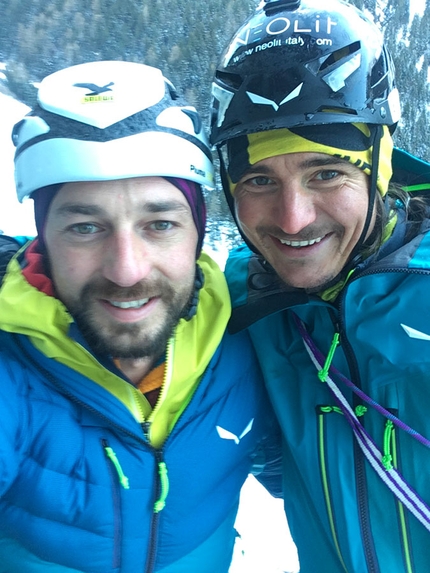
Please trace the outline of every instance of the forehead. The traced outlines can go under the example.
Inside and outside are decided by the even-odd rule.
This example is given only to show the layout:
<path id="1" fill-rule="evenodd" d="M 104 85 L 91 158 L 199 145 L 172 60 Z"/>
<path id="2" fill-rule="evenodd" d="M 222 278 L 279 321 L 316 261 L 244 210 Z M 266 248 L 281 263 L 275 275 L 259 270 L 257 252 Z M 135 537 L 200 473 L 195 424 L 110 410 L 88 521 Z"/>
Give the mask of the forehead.
<path id="1" fill-rule="evenodd" d="M 317 152 L 296 152 L 292 153 L 282 154 L 266 158 L 259 161 L 250 167 L 250 171 L 258 170 L 281 169 L 285 168 L 299 170 L 304 170 L 316 167 L 334 166 L 341 166 L 346 169 L 352 168 L 350 170 L 360 172 L 359 168 L 347 161 L 336 156 Z"/>
<path id="2" fill-rule="evenodd" d="M 190 207 L 183 193 L 168 181 L 161 177 L 141 177 L 118 180 L 90 182 L 74 182 L 63 185 L 54 198 L 48 216 L 65 216 L 77 213 L 99 214 L 104 216 L 115 217 L 123 216 L 136 217 L 145 212 L 155 212 L 176 211 L 190 214 Z"/>

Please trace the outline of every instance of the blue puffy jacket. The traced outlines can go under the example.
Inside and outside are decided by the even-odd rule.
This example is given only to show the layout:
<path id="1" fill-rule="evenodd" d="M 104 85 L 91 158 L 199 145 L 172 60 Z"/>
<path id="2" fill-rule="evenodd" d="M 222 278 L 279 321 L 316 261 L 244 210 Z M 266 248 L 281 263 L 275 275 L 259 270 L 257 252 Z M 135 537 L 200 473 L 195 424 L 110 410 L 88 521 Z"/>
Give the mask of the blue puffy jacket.
<path id="1" fill-rule="evenodd" d="M 169 373 L 154 411 L 143 397 L 107 359 L 101 363 L 85 346 L 64 306 L 56 299 L 41 292 L 24 279 L 17 259 L 11 262 L 0 295 L 0 573 L 108 573 L 224 573 L 228 571 L 235 539 L 234 524 L 241 486 L 251 470 L 276 465 L 277 451 L 276 429 L 247 334 L 223 335 L 230 312 L 228 293 L 221 273 L 204 254 L 199 262 L 206 276 L 196 316 L 189 322 L 181 320 L 169 348 L 166 369 Z M 271 486 L 276 489 L 276 468 Z"/>

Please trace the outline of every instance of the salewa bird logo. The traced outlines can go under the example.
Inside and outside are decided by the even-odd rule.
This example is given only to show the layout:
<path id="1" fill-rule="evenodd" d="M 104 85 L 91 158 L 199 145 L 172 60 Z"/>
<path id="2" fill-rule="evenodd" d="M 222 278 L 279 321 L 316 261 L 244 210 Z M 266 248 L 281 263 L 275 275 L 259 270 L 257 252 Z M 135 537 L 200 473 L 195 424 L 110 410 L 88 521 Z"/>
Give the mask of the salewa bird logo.
<path id="1" fill-rule="evenodd" d="M 227 440 L 232 440 L 237 445 L 240 443 L 241 439 L 251 431 L 253 425 L 254 419 L 253 417 L 248 424 L 241 434 L 237 436 L 231 432 L 219 426 L 216 426 L 216 429 L 220 437 L 221 438 Z"/>
<path id="2" fill-rule="evenodd" d="M 96 96 L 109 91 L 112 91 L 110 87 L 114 85 L 114 82 L 109 82 L 109 83 L 103 86 L 99 86 L 93 83 L 76 83 L 75 82 L 74 87 L 84 88 L 89 90 L 93 90 L 89 93 L 85 94 L 87 96 Z"/>
<path id="3" fill-rule="evenodd" d="M 293 90 L 278 104 L 274 101 L 257 94 L 252 93 L 247 91 L 246 93 L 252 102 L 252 103 L 257 104 L 272 106 L 275 111 L 276 111 L 284 104 L 296 98 L 300 95 L 301 90 L 303 86 L 303 82 Z"/>
<path id="4" fill-rule="evenodd" d="M 405 331 L 410 338 L 418 339 L 428 341 L 430 341 L 430 335 L 420 331 L 401 323 L 401 326 Z"/>

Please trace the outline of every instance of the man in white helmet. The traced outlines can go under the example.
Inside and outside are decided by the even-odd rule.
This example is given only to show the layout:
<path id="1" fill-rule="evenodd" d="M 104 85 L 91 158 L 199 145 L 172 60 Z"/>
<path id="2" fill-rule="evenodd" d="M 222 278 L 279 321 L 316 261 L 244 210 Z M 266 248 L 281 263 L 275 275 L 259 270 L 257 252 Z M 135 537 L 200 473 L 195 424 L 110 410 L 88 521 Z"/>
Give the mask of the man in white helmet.
<path id="1" fill-rule="evenodd" d="M 255 464 L 276 466 L 276 431 L 247 335 L 231 336 L 224 333 L 231 310 L 224 277 L 214 262 L 201 251 L 205 227 L 205 209 L 201 187 L 213 187 L 212 162 L 201 123 L 195 109 L 185 104 L 159 70 L 140 64 L 121 62 L 95 62 L 72 67 L 50 75 L 40 83 L 37 106 L 14 129 L 16 180 L 18 198 L 33 197 L 38 237 L 18 253 L 8 266 L 0 296 L 0 572 L 146 572 L 228 573 L 235 537 L 234 524 L 241 486 Z M 266 471 L 273 490 L 277 491 L 276 475 Z"/>
<path id="2" fill-rule="evenodd" d="M 413 192 L 429 193 L 430 165 L 394 148 L 391 135 L 401 115 L 391 58 L 373 21 L 349 3 L 337 0 L 265 0 L 234 36 L 220 59 L 214 79 L 212 141 L 218 147 L 225 193 L 248 247 L 234 251 L 226 268 L 233 301 L 231 332 L 249 329 L 284 436 L 285 510 L 298 551 L 301 573 L 428 573 L 430 561 L 430 426 L 427 408 L 430 401 L 430 302 L 430 221 L 428 207 L 422 197 L 413 197 Z"/>

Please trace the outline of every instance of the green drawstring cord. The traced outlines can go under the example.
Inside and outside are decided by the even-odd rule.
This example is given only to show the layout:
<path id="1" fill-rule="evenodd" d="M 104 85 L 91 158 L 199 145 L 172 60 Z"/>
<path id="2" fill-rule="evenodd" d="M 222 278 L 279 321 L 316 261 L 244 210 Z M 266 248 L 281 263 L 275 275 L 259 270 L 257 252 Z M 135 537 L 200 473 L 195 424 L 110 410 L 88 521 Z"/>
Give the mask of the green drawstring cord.
<path id="1" fill-rule="evenodd" d="M 367 411 L 367 407 L 363 405 L 357 405 L 355 408 L 355 413 L 357 417 L 360 417 L 364 415 Z"/>
<path id="2" fill-rule="evenodd" d="M 161 485 L 161 494 L 159 499 L 155 503 L 153 512 L 158 513 L 164 509 L 166 500 L 169 490 L 169 482 L 167 474 L 167 467 L 165 462 L 159 462 L 158 469 Z M 129 479 L 125 475 L 123 471 L 116 455 L 112 448 L 108 446 L 104 447 L 107 456 L 113 464 L 118 474 L 120 483 L 124 489 L 129 489 Z"/>
<path id="3" fill-rule="evenodd" d="M 318 377 L 321 382 L 325 382 L 327 378 L 329 369 L 336 349 L 339 343 L 339 333 L 335 333 L 332 341 L 330 349 L 322 369 L 318 371 Z"/>
<path id="4" fill-rule="evenodd" d="M 324 413 L 328 413 L 335 412 L 343 415 L 343 413 L 342 409 L 336 406 L 320 406 L 320 411 Z M 356 416 L 359 417 L 363 416 L 367 411 L 367 407 L 363 405 L 357 405 L 355 409 Z"/>
<path id="5" fill-rule="evenodd" d="M 382 458 L 382 463 L 387 471 L 393 469 L 393 465 L 392 462 L 393 458 L 391 454 L 391 439 L 392 433 L 394 426 L 393 422 L 391 420 L 387 420 L 385 425 L 384 436 L 384 454 Z"/>
<path id="6" fill-rule="evenodd" d="M 335 413 L 343 414 L 342 409 L 336 406 L 321 406 L 320 409 L 321 412 L 326 413 L 337 412 Z"/>
<path id="7" fill-rule="evenodd" d="M 118 474 L 120 483 L 124 489 L 129 489 L 129 479 L 125 475 L 123 471 L 115 453 L 111 447 L 105 446 L 105 450 L 106 454 L 113 464 Z"/>
<path id="8" fill-rule="evenodd" d="M 158 470 L 160 478 L 161 486 L 161 491 L 160 498 L 155 502 L 154 509 L 154 513 L 158 513 L 164 509 L 165 505 L 165 501 L 167 497 L 169 490 L 169 482 L 167 472 L 167 467 L 165 462 L 159 462 L 158 466 Z"/>

